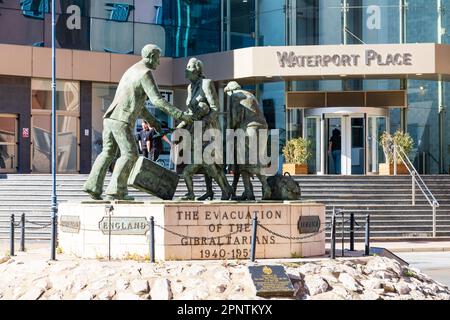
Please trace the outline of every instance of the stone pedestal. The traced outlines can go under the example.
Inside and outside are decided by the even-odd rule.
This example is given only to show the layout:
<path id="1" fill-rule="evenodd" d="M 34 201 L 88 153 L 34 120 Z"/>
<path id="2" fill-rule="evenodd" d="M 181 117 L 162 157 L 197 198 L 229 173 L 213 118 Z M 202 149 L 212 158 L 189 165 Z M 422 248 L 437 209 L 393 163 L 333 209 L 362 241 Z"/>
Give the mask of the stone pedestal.
<path id="1" fill-rule="evenodd" d="M 259 223 L 279 235 L 275 235 L 258 226 L 256 242 L 256 259 L 309 257 L 325 255 L 325 205 L 316 203 L 306 202 L 178 202 L 171 201 L 153 202 L 100 202 L 64 203 L 59 205 L 59 224 L 58 233 L 59 245 L 64 252 L 85 258 L 107 258 L 110 247 L 112 258 L 124 258 L 137 255 L 142 256 L 149 256 L 149 235 L 147 222 L 153 215 L 156 226 L 155 230 L 156 258 L 160 260 L 249 259 L 252 236 L 252 217 L 257 214 Z M 110 222 L 109 211 L 107 207 L 113 205 Z M 289 237 L 309 237 L 304 239 L 289 239 Z M 109 236 L 109 223 L 111 223 L 111 236 Z"/>

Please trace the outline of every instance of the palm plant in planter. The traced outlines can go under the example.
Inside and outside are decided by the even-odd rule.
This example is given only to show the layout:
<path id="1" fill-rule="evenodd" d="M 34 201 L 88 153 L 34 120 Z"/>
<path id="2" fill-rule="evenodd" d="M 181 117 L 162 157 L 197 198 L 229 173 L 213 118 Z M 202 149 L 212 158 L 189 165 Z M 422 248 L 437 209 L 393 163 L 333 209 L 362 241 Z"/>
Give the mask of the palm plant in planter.
<path id="1" fill-rule="evenodd" d="M 384 132 L 380 138 L 380 143 L 383 149 L 385 155 L 386 163 L 380 163 L 379 172 L 383 175 L 392 175 L 394 171 L 394 146 L 398 146 L 408 157 L 414 146 L 414 141 L 408 133 L 405 133 L 398 129 L 392 136 L 389 132 Z M 398 154 L 397 161 L 397 174 L 407 174 L 409 173 L 406 167 L 402 161 L 400 156 Z"/>
<path id="2" fill-rule="evenodd" d="M 308 174 L 307 162 L 311 155 L 310 149 L 311 145 L 310 141 L 304 138 L 296 138 L 288 141 L 283 149 L 283 154 L 285 158 L 285 162 L 283 165 L 283 174 L 287 172 L 292 175 Z"/>

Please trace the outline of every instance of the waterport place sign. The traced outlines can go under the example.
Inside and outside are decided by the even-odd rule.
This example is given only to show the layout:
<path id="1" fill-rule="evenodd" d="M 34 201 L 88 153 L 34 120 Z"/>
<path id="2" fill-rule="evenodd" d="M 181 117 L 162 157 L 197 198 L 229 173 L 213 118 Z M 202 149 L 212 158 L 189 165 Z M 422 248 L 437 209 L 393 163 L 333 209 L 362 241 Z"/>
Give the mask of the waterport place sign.
<path id="1" fill-rule="evenodd" d="M 277 51 L 277 55 L 279 66 L 282 68 L 316 68 L 320 67 L 325 68 L 332 66 L 339 67 L 358 67 L 363 64 L 368 67 L 375 66 L 413 66 L 413 54 L 408 52 L 398 53 L 381 53 L 371 49 L 365 49 L 363 55 L 358 53 L 352 54 L 337 54 L 303 55 L 299 55 L 293 51 Z"/>

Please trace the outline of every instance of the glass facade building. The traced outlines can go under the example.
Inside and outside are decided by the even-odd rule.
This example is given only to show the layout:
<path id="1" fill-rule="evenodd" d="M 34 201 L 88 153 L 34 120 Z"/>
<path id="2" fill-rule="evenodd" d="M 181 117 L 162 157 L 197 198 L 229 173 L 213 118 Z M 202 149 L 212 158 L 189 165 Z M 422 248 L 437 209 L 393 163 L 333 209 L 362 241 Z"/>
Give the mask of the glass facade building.
<path id="1" fill-rule="evenodd" d="M 107 0 L 59 0 L 57 4 L 57 48 L 83 51 L 138 55 L 145 44 L 153 42 L 162 48 L 164 55 L 173 59 L 252 47 L 325 46 L 427 43 L 450 44 L 450 0 Z M 270 128 L 281 129 L 281 145 L 287 139 L 303 136 L 313 141 L 313 158 L 309 163 L 310 173 L 337 173 L 327 161 L 323 143 L 327 141 L 333 129 L 351 132 L 350 147 L 355 160 L 347 174 L 377 173 L 377 164 L 384 160 L 380 148 L 375 142 L 384 130 L 394 131 L 400 129 L 409 132 L 416 143 L 411 158 L 419 173 L 436 174 L 450 172 L 450 113 L 447 107 L 450 103 L 450 83 L 444 79 L 426 79 L 388 76 L 369 79 L 362 77 L 324 78 L 320 80 L 305 78 L 300 73 L 298 77 L 282 78 L 257 78 L 244 82 L 245 88 L 255 93 L 262 107 Z M 3 74 L 0 68 L 0 128 L 1 146 L 0 172 L 12 172 L 15 166 L 20 171 L 47 172 L 49 164 L 47 157 L 46 133 L 49 129 L 48 97 L 50 88 L 49 80 L 34 76 L 15 78 Z M 116 82 L 82 81 L 61 78 L 58 84 L 58 132 L 67 139 L 61 143 L 58 167 L 61 172 L 85 172 L 101 149 L 102 114 L 115 94 Z M 51 44 L 51 29 L 50 0 L 2 0 L 0 4 L 0 44 L 48 48 Z M 313 110 L 286 107 L 286 93 L 294 91 L 307 92 L 336 92 L 371 91 L 375 90 L 406 90 L 408 104 L 406 108 L 392 108 L 372 111 L 361 108 L 348 113 L 350 121 L 341 117 L 343 110 Z M 174 92 L 174 102 L 183 101 L 185 91 L 178 88 L 163 87 Z M 21 142 L 27 135 L 23 128 L 28 128 L 31 139 L 28 145 Z M 12 101 L 12 92 L 21 94 L 22 100 Z M 88 123 L 92 129 L 87 137 L 84 130 Z M 219 92 L 227 83 L 217 81 Z M 22 154 L 31 149 L 30 160 Z M 366 151 L 360 155 L 354 149 L 362 148 Z M 222 96 L 222 103 L 226 109 L 226 97 Z"/>

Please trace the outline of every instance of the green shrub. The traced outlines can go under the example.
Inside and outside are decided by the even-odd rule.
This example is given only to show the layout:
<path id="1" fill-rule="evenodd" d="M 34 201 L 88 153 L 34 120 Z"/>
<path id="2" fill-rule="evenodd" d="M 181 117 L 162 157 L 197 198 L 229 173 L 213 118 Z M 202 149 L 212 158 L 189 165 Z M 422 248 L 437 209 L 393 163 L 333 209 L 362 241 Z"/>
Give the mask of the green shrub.
<path id="1" fill-rule="evenodd" d="M 283 154 L 285 158 L 285 162 L 291 164 L 307 164 L 308 159 L 311 157 L 310 146 L 311 148 L 311 142 L 304 138 L 295 138 L 297 139 L 292 139 L 288 141 L 283 149 Z"/>
<path id="2" fill-rule="evenodd" d="M 410 135 L 401 131 L 402 130 L 397 130 L 392 136 L 389 132 L 384 132 L 380 138 L 380 143 L 383 149 L 387 163 L 394 163 L 394 145 L 398 146 L 408 157 L 411 152 L 414 146 L 414 142 Z M 397 164 L 402 162 L 400 155 L 398 157 Z"/>

